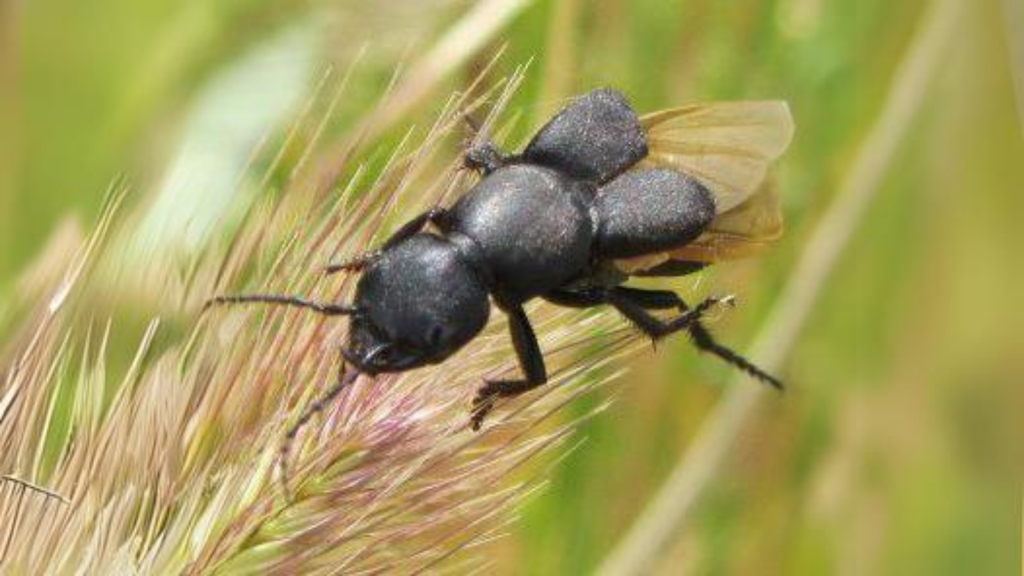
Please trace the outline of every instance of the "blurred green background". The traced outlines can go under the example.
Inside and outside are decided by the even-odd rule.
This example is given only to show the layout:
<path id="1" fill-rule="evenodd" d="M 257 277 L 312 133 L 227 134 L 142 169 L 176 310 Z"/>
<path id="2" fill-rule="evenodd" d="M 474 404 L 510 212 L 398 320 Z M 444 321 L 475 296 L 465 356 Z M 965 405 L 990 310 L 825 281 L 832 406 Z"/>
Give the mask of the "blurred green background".
<path id="1" fill-rule="evenodd" d="M 929 2 L 866 0 L 556 0 L 512 1 L 392 0 L 377 3 L 342 0 L 115 0 L 27 2 L 0 0 L 0 333 L 10 333 L 22 308 L 36 296 L 18 284 L 62 220 L 72 214 L 92 223 L 111 180 L 123 173 L 132 182 L 131 204 L 150 207 L 139 237 L 185 255 L 219 237 L 218 218 L 244 200 L 234 186 L 259 141 L 286 128 L 327 67 L 361 63 L 330 126 L 340 134 L 357 126 L 402 62 L 413 75 L 421 54 L 464 24 L 467 10 L 500 7 L 479 49 L 432 83 L 377 136 L 385 146 L 410 123 L 428 123 L 446 99 L 505 45 L 492 78 L 533 60 L 511 110 L 521 113 L 513 145 L 572 95 L 603 84 L 623 89 L 641 111 L 713 99 L 786 98 L 793 105 L 798 135 L 776 174 L 787 217 L 787 237 L 764 257 L 667 284 L 693 296 L 719 290 L 739 293 L 741 305 L 714 324 L 722 340 L 743 351 L 758 331 L 816 225 L 844 180 L 894 81 L 895 70 L 928 9 Z M 963 0 L 955 31 L 922 105 L 885 170 L 883 184 L 840 259 L 782 373 L 791 391 L 759 412 L 656 570 L 668 574 L 1001 574 L 1017 571 L 1020 560 L 1024 316 L 1019 298 L 1024 291 L 1024 11 L 1015 0 Z M 702 427 L 722 393 L 730 371 L 677 339 L 636 358 L 615 407 L 588 422 L 579 435 L 587 440 L 553 470 L 550 485 L 524 507 L 509 536 L 487 547 L 497 572 L 511 574 L 576 574 L 592 572 L 625 533 Z M 580 415 L 602 399 L 594 396 L 570 408 Z M 124 315 L 173 314 L 150 306 Z"/>

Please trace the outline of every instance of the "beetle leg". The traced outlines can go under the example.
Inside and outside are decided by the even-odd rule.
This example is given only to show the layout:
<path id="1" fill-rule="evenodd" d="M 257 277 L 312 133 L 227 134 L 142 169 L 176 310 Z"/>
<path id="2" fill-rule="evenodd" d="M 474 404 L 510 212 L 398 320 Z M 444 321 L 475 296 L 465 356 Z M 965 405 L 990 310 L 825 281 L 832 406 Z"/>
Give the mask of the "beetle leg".
<path id="1" fill-rule="evenodd" d="M 490 141 L 486 141 L 482 143 L 471 143 L 467 146 L 464 154 L 463 163 L 465 168 L 479 172 L 485 176 L 506 165 L 511 162 L 512 157 L 504 154 Z"/>
<path id="2" fill-rule="evenodd" d="M 700 321 L 699 314 L 695 314 L 679 296 L 672 291 L 639 289 L 623 286 L 618 286 L 610 289 L 570 290 L 554 290 L 542 297 L 557 305 L 579 308 L 586 308 L 608 303 L 612 304 L 642 331 L 656 341 L 678 330 L 686 329 L 694 345 L 701 351 L 713 354 L 725 362 L 778 389 L 784 388 L 781 381 L 767 373 L 733 350 L 717 342 L 711 333 Z M 669 322 L 662 321 L 645 311 L 649 310 L 674 309 L 685 313 L 681 316 Z M 709 306 L 711 298 L 698 305 L 697 309 Z"/>
<path id="3" fill-rule="evenodd" d="M 351 259 L 339 263 L 327 265 L 324 269 L 325 274 L 331 274 L 343 271 L 359 271 L 378 258 L 383 252 L 414 235 L 420 232 L 428 223 L 432 223 L 443 230 L 447 228 L 448 209 L 436 206 L 411 219 L 389 237 L 380 248 L 370 251 Z"/>
<path id="4" fill-rule="evenodd" d="M 597 288 L 573 290 L 557 289 L 543 295 L 543 298 L 557 305 L 575 308 L 587 308 L 609 303 L 609 294 L 614 292 L 625 298 L 628 298 L 644 309 L 650 310 L 680 309 L 686 311 L 685 303 L 673 292 L 662 290 L 650 290 L 633 288 L 622 286 L 618 286 L 611 288 Z"/>
<path id="5" fill-rule="evenodd" d="M 496 400 L 519 395 L 547 383 L 547 373 L 542 353 L 528 318 L 521 306 L 517 306 L 509 311 L 510 334 L 519 363 L 525 375 L 525 379 L 517 380 L 501 380 L 487 381 L 479 390 L 473 402 L 471 421 L 471 425 L 474 430 L 479 430 L 486 416 L 493 408 Z"/>
<path id="6" fill-rule="evenodd" d="M 701 351 L 713 354 L 727 363 L 732 365 L 745 372 L 756 379 L 768 384 L 779 390 L 784 390 L 784 385 L 780 380 L 764 371 L 747 359 L 731 349 L 717 342 L 707 328 L 701 322 L 695 322 L 689 327 L 688 332 L 694 345 Z M 680 309 L 686 310 L 686 303 L 681 303 Z"/>
<path id="7" fill-rule="evenodd" d="M 761 369 L 735 352 L 730 348 L 716 341 L 710 330 L 696 318 L 685 326 L 690 339 L 700 352 L 711 353 L 723 361 L 778 389 L 782 389 L 782 381 Z M 685 314 L 677 320 L 677 322 L 692 312 L 686 302 L 675 293 L 667 290 L 642 290 L 622 286 L 612 289 L 620 297 L 648 310 L 665 310 L 665 308 L 674 307 Z M 614 306 L 654 340 L 667 334 L 658 335 L 657 328 L 653 333 L 647 330 L 642 323 L 628 314 L 622 307 Z M 698 308 L 709 301 L 706 300 L 697 305 Z M 655 318 L 654 321 L 665 324 Z"/>
<path id="8" fill-rule="evenodd" d="M 575 308 L 588 308 L 597 306 L 608 303 L 607 295 L 608 289 L 584 289 L 578 290 L 556 289 L 541 296 L 550 302 L 560 306 Z"/>
<path id="9" fill-rule="evenodd" d="M 731 304 L 734 298 L 730 296 L 721 298 L 717 297 L 711 297 L 707 298 L 692 309 L 671 320 L 666 321 L 650 314 L 636 298 L 628 293 L 613 290 L 609 292 L 608 302 L 646 334 L 654 340 L 658 340 L 680 330 L 687 329 L 700 319 L 705 312 L 714 306 L 721 304 Z"/>
<path id="10" fill-rule="evenodd" d="M 324 267 L 324 274 L 329 275 L 345 271 L 360 271 L 380 256 L 382 250 L 373 250 L 338 263 L 330 264 Z"/>
<path id="11" fill-rule="evenodd" d="M 470 135 L 465 140 L 464 147 L 463 166 L 467 169 L 479 172 L 485 176 L 506 165 L 511 161 L 512 157 L 503 153 L 486 137 L 481 138 L 481 127 L 477 121 L 467 114 L 463 114 L 463 118 L 469 130 Z"/>
<path id="12" fill-rule="evenodd" d="M 647 310 L 660 310 L 677 309 L 683 311 L 688 309 L 683 301 L 676 293 L 666 290 L 651 290 L 634 288 L 623 286 L 618 286 L 612 290 L 619 295 L 630 299 L 640 306 Z M 695 320 L 694 325 L 700 322 Z"/>

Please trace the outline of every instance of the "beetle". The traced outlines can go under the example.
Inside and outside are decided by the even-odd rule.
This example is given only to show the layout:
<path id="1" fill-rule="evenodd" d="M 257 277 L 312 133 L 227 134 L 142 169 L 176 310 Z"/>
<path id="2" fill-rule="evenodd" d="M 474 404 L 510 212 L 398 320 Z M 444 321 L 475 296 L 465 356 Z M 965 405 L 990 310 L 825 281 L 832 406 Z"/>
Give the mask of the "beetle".
<path id="1" fill-rule="evenodd" d="M 400 372 L 444 361 L 479 334 L 488 321 L 492 303 L 507 315 L 511 339 L 524 377 L 484 381 L 473 402 L 470 423 L 478 430 L 497 399 L 523 394 L 547 382 L 544 356 L 522 305 L 535 297 L 569 308 L 610 305 L 654 341 L 685 330 L 696 346 L 779 390 L 783 383 L 713 338 L 700 319 L 713 306 L 731 303 L 733 298 L 708 297 L 691 308 L 673 291 L 640 289 L 624 285 L 633 276 L 682 276 L 713 263 L 753 254 L 781 235 L 780 205 L 772 189 L 761 185 L 768 166 L 784 152 L 794 133 L 788 105 L 777 100 L 690 105 L 639 117 L 621 92 L 604 87 L 578 97 L 540 129 L 521 153 L 509 154 L 487 141 L 466 147 L 464 165 L 480 173 L 480 180 L 450 207 L 435 206 L 404 224 L 378 249 L 326 270 L 361 272 L 352 304 L 321 303 L 294 296 L 257 294 L 218 296 L 206 305 L 260 302 L 301 307 L 330 316 L 351 317 L 340 382 L 309 408 L 288 432 L 288 440 L 359 374 Z M 664 321 L 653 310 L 675 310 L 678 314 Z M 357 369 L 345 375 L 344 362 Z"/>

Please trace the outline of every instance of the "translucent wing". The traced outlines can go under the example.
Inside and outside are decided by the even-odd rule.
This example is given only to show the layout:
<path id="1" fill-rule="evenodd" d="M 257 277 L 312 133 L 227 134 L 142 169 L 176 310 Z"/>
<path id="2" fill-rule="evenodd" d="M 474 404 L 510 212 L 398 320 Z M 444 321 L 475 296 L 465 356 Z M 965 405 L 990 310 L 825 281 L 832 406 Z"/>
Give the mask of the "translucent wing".
<path id="1" fill-rule="evenodd" d="M 750 101 L 692 105 L 641 116 L 650 152 L 640 165 L 668 167 L 689 174 L 703 183 L 715 195 L 717 216 L 707 230 L 693 242 L 674 250 L 615 261 L 616 267 L 627 274 L 650 270 L 669 261 L 709 263 L 752 255 L 779 237 L 783 227 L 779 201 L 774 188 L 762 186 L 770 164 L 786 150 L 793 136 L 794 126 L 788 105 L 781 101 Z"/>
<path id="2" fill-rule="evenodd" d="M 646 134 L 649 152 L 642 164 L 666 167 L 682 171 L 700 180 L 715 195 L 719 214 L 725 213 L 740 205 L 759 189 L 769 165 L 783 153 L 792 139 L 794 126 L 788 105 L 782 101 L 744 101 L 693 105 L 654 113 L 641 117 L 641 124 Z"/>
<path id="3" fill-rule="evenodd" d="M 783 224 L 780 202 L 773 186 L 766 186 L 739 205 L 728 211 L 717 216 L 708 229 L 694 241 L 683 247 L 669 252 L 670 259 L 693 262 L 712 263 L 717 261 L 737 259 L 753 255 L 782 236 Z"/>

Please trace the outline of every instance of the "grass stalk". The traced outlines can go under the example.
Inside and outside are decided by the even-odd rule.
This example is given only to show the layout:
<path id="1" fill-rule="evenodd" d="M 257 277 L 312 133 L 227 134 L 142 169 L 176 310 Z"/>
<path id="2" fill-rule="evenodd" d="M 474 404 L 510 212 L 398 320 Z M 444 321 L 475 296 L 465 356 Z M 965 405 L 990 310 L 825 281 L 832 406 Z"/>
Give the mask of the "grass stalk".
<path id="1" fill-rule="evenodd" d="M 778 372 L 800 335 L 824 287 L 857 229 L 863 215 L 882 184 L 888 167 L 927 97 L 930 84 L 954 36 L 963 0 L 933 0 L 894 75 L 882 109 L 863 142 L 848 175 L 831 206 L 815 227 L 788 283 L 752 347 L 751 359 L 770 372 Z M 662 553 L 676 538 L 724 465 L 732 447 L 772 392 L 748 382 L 744 375 L 737 373 L 729 387 L 729 392 L 716 408 L 698 435 L 639 518 L 603 562 L 597 573 L 609 576 L 622 576 L 648 573 Z"/>
<path id="2" fill-rule="evenodd" d="M 1015 92 L 1018 123 L 1022 137 L 1024 137 L 1024 0 L 1002 0 L 1002 18 L 1006 33 L 1007 45 L 1010 67 L 1009 71 Z"/>
<path id="3" fill-rule="evenodd" d="M 0 572 L 328 574 L 468 570 L 480 564 L 478 543 L 492 540 L 541 481 L 522 464 L 563 447 L 579 422 L 550 423 L 558 408 L 616 376 L 610 368 L 642 343 L 620 338 L 615 318 L 542 308 L 530 310 L 550 360 L 551 384 L 542 392 L 502 404 L 480 434 L 468 430 L 470 401 L 483 380 L 518 371 L 503 322 L 494 322 L 459 355 L 431 369 L 359 379 L 294 439 L 289 462 L 292 499 L 283 498 L 274 474 L 279 445 L 295 416 L 333 382 L 338 366 L 337 346 L 346 339 L 347 321 L 329 321 L 291 309 L 246 307 L 198 313 L 199 302 L 224 291 L 295 293 L 333 302 L 350 302 L 354 276 L 323 277 L 322 265 L 376 245 L 398 213 L 441 202 L 470 177 L 445 155 L 460 139 L 463 112 L 476 110 L 495 96 L 484 125 L 489 131 L 523 77 L 521 69 L 492 90 L 455 95 L 426 133 L 411 130 L 370 179 L 362 168 L 346 164 L 336 169 L 352 178 L 343 198 L 321 197 L 292 178 L 280 195 L 258 201 L 226 248 L 210 247 L 189 270 L 187 283 L 167 273 L 141 290 L 182 304 L 187 331 L 179 338 L 163 334 L 164 324 L 154 317 L 139 342 L 137 355 L 119 378 L 107 363 L 112 320 L 97 331 L 92 316 L 123 256 L 118 240 L 130 242 L 132 215 L 114 217 L 124 197 L 122 184 L 115 186 L 97 231 L 43 293 L 53 294 L 39 315 L 28 320 L 31 339 L 8 355 L 10 362 L 0 368 Z M 304 117 L 285 139 L 300 162 L 324 160 L 321 150 L 304 149 L 320 139 L 317 119 Z M 604 335 L 580 343 L 579 333 Z M 274 170 L 281 155 L 268 154 Z M 145 263 L 166 272 L 158 259 Z"/>

